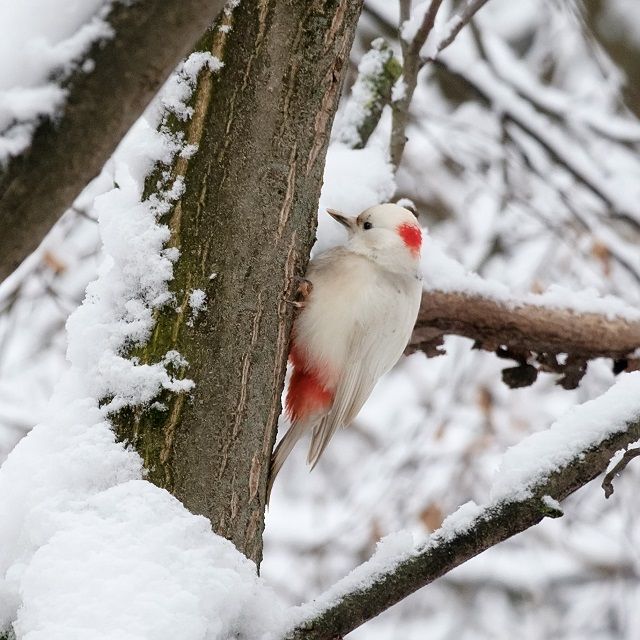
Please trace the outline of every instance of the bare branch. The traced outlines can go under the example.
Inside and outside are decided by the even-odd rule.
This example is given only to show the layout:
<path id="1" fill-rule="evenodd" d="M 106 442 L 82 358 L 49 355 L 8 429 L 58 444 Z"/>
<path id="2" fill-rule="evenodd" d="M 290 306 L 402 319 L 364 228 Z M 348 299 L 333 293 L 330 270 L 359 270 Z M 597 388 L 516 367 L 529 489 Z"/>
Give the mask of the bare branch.
<path id="1" fill-rule="evenodd" d="M 466 4 L 463 10 L 458 15 L 454 17 L 450 23 L 450 28 L 447 34 L 436 45 L 434 53 L 424 58 L 421 62 L 421 66 L 429 62 L 434 62 L 439 53 L 451 44 L 455 39 L 463 27 L 469 24 L 474 15 L 489 1 L 487 0 L 473 0 Z"/>
<path id="2" fill-rule="evenodd" d="M 529 487 L 528 499 L 512 499 L 485 505 L 471 522 L 452 530 L 436 531 L 424 545 L 394 560 L 390 560 L 382 567 L 372 567 L 368 574 L 366 564 L 357 569 L 359 581 L 348 577 L 310 605 L 305 619 L 286 635 L 287 640 L 328 640 L 342 637 L 368 620 L 378 615 L 399 601 L 485 550 L 537 524 L 545 517 L 559 517 L 563 513 L 553 506 L 553 500 L 562 500 L 606 470 L 609 461 L 615 452 L 638 440 L 640 436 L 640 420 L 623 425 L 598 445 L 588 447 L 548 476 Z"/>
<path id="3" fill-rule="evenodd" d="M 36 247 L 61 214 L 68 209 L 81 190 L 100 170 L 126 132 L 182 57 L 188 53 L 197 39 L 210 25 L 224 5 L 224 0 L 149 0 L 138 3 L 114 3 L 107 21 L 115 34 L 112 39 L 95 44 L 85 58 L 94 62 L 90 73 L 79 70 L 67 81 L 68 98 L 62 114 L 55 121 L 45 120 L 37 128 L 30 147 L 0 169 L 0 219 L 4 225 L 0 243 L 0 280 L 10 274 Z"/>
<path id="4" fill-rule="evenodd" d="M 390 142 L 390 153 L 392 164 L 398 167 L 402 157 L 406 143 L 406 129 L 409 117 L 409 108 L 417 83 L 417 77 L 420 67 L 419 53 L 433 27 L 437 13 L 443 0 L 432 0 L 423 17 L 422 23 L 411 42 L 407 42 L 401 35 L 400 40 L 403 58 L 402 79 L 404 91 L 402 96 L 393 104 L 392 119 L 392 128 Z M 401 27 L 409 18 L 411 2 L 407 0 L 400 0 L 400 9 Z"/>
<path id="5" fill-rule="evenodd" d="M 425 63 L 435 60 L 438 54 L 452 43 L 462 28 L 469 23 L 477 11 L 489 1 L 487 0 L 472 0 L 465 5 L 461 12 L 452 18 L 449 23 L 450 27 L 445 35 L 437 43 L 432 54 L 420 60 L 420 52 L 433 28 L 438 10 L 442 4 L 442 0 L 432 0 L 424 16 L 421 24 L 412 41 L 408 44 L 400 37 L 403 55 L 403 70 L 404 94 L 393 106 L 392 128 L 390 144 L 391 161 L 395 168 L 399 166 L 406 144 L 406 129 L 409 119 L 408 115 L 409 109 L 417 83 L 418 73 Z M 403 3 L 401 3 L 401 19 L 403 15 Z"/>
<path id="6" fill-rule="evenodd" d="M 613 480 L 616 476 L 620 474 L 634 458 L 640 456 L 640 446 L 626 451 L 619 462 L 606 474 L 601 485 L 607 499 L 614 493 Z"/>
<path id="7" fill-rule="evenodd" d="M 458 292 L 424 291 L 417 322 L 409 346 L 410 351 L 421 350 L 432 356 L 441 354 L 440 347 L 444 335 L 455 334 L 475 340 L 475 347 L 494 352 L 501 357 L 513 359 L 522 367 L 531 367 L 508 373 L 505 382 L 511 386 L 524 386 L 535 381 L 538 370 L 562 374 L 561 384 L 569 389 L 575 387 L 581 378 L 580 371 L 588 360 L 600 357 L 611 358 L 618 362 L 623 361 L 640 346 L 640 322 L 598 313 L 578 313 L 571 310 L 532 304 L 522 304 L 516 300 L 505 302 L 486 297 Z"/>

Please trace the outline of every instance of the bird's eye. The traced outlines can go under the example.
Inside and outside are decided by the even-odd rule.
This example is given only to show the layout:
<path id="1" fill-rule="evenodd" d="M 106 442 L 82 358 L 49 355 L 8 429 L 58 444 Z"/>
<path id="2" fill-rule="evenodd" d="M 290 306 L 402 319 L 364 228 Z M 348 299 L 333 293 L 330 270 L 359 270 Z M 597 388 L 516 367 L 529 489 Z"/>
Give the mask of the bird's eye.
<path id="1" fill-rule="evenodd" d="M 370 221 L 366 221 L 363 225 L 364 230 L 368 230 L 374 227 Z"/>

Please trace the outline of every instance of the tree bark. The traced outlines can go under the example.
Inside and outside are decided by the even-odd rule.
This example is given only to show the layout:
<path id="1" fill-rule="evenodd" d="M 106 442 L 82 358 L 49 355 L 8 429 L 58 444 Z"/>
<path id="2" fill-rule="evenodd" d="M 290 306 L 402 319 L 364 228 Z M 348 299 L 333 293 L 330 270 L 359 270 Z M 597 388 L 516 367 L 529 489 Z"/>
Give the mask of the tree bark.
<path id="1" fill-rule="evenodd" d="M 458 335 L 475 340 L 475 347 L 494 352 L 500 357 L 516 361 L 519 365 L 503 370 L 503 380 L 511 387 L 527 386 L 535 381 L 538 370 L 562 375 L 558 382 L 565 388 L 575 388 L 584 374 L 589 360 L 602 357 L 614 359 L 616 372 L 638 369 L 636 351 L 640 346 L 640 321 L 594 312 L 576 312 L 572 310 L 520 302 L 516 299 L 503 301 L 464 292 L 425 290 L 417 320 L 407 351 L 423 350 L 428 356 L 442 355 L 443 336 Z"/>
<path id="2" fill-rule="evenodd" d="M 420 348 L 421 343 L 431 341 L 447 334 L 460 335 L 474 340 L 492 351 L 503 344 L 515 351 L 557 354 L 562 353 L 588 359 L 607 357 L 615 359 L 627 357 L 640 346 L 640 321 L 591 312 L 579 313 L 571 310 L 527 303 L 519 303 L 517 298 L 507 302 L 462 292 L 448 292 L 429 290 L 423 292 L 420 310 L 410 343 L 413 347 Z"/>
<path id="3" fill-rule="evenodd" d="M 213 28 L 198 46 L 223 58 L 224 68 L 217 74 L 201 73 L 193 99 L 194 117 L 186 124 L 173 122 L 199 150 L 188 159 L 178 158 L 172 177 L 184 176 L 185 192 L 168 217 L 173 244 L 181 250 L 172 285 L 178 307 L 161 312 L 151 341 L 136 353 L 143 361 L 156 362 L 174 348 L 190 362 L 185 373 L 197 383 L 192 396 L 163 394 L 167 411 L 141 408 L 115 417 L 118 436 L 134 445 L 143 458 L 150 480 L 174 493 L 191 511 L 208 516 L 216 532 L 226 537 L 257 564 L 261 561 L 267 476 L 280 408 L 293 307 L 286 301 L 294 297 L 295 277 L 303 274 L 314 237 L 318 201 L 331 126 L 362 1 L 344 0 L 304 1 L 263 0 L 257 4 L 244 2 L 231 15 L 232 29 L 228 34 Z M 208 307 L 195 318 L 190 315 L 189 295 L 196 288 L 206 292 Z"/>
<path id="4" fill-rule="evenodd" d="M 137 119 L 172 70 L 211 24 L 224 5 L 225 0 L 146 0 L 142 2 L 115 2 L 106 20 L 115 33 L 111 39 L 94 44 L 84 59 L 93 61 L 93 71 L 88 73 L 78 70 L 65 83 L 69 95 L 60 117 L 42 121 L 35 132 L 31 146 L 0 169 L 0 219 L 4 228 L 0 238 L 0 281 L 8 276 L 38 245 L 48 231 L 86 185 L 101 169 L 133 122 Z"/>

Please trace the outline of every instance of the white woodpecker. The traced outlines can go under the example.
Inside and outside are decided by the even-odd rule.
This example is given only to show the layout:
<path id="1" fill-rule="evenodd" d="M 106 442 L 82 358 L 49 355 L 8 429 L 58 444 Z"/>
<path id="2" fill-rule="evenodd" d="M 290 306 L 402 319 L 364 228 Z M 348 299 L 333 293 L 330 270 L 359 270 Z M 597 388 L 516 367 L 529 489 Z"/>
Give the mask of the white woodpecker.
<path id="1" fill-rule="evenodd" d="M 292 370 L 286 397 L 286 413 L 292 424 L 273 452 L 268 490 L 269 495 L 276 476 L 298 439 L 308 430 L 312 434 L 307 463 L 313 468 L 337 429 L 351 423 L 369 396 L 379 378 L 397 362 L 409 341 L 420 305 L 422 286 L 419 270 L 422 235 L 415 216 L 408 210 L 395 204 L 383 204 L 366 209 L 356 219 L 329 208 L 328 213 L 348 231 L 348 245 L 327 250 L 310 262 L 305 278 L 299 289 L 303 299 L 294 323 L 289 357 Z"/>

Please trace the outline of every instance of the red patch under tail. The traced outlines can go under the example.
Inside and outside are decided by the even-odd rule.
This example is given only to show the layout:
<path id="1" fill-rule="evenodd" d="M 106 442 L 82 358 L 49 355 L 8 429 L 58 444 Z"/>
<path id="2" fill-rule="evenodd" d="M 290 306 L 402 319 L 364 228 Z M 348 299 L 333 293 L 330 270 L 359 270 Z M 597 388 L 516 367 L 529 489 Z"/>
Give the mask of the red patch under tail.
<path id="1" fill-rule="evenodd" d="M 290 353 L 290 358 L 293 368 L 286 398 L 286 412 L 292 422 L 305 421 L 313 415 L 326 412 L 333 402 L 333 393 L 324 387 L 317 374 L 308 365 L 294 343 Z"/>
<path id="2" fill-rule="evenodd" d="M 417 225 L 409 223 L 404 223 L 398 227 L 398 232 L 404 243 L 407 247 L 414 255 L 418 255 L 420 251 L 422 242 L 422 234 L 420 229 Z"/>

